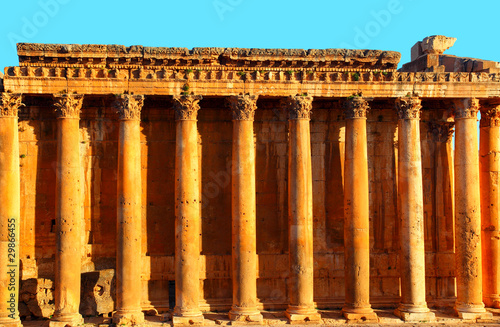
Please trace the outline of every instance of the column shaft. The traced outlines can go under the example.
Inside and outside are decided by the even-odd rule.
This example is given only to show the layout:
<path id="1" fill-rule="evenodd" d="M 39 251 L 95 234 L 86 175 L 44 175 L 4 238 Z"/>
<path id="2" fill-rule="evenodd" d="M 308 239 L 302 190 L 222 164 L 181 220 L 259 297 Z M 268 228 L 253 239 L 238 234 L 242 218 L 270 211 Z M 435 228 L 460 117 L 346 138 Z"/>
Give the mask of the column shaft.
<path id="1" fill-rule="evenodd" d="M 486 314 L 482 300 L 481 232 L 480 194 L 477 122 L 478 100 L 474 99 L 455 100 L 455 121 L 456 127 L 455 150 L 455 203 L 456 267 L 457 299 L 455 308 L 459 316 L 464 319 L 485 318 Z"/>
<path id="2" fill-rule="evenodd" d="M 291 323 L 310 321 L 319 321 L 320 317 L 315 308 L 313 300 L 313 287 L 314 281 L 313 268 L 314 264 L 313 257 L 312 181 L 310 135 L 310 112 L 312 108 L 312 97 L 304 96 L 297 96 L 288 98 L 289 120 L 289 139 L 288 194 L 289 226 L 289 253 L 290 267 L 289 290 L 289 305 L 286 313 Z"/>
<path id="3" fill-rule="evenodd" d="M 141 265 L 142 228 L 141 219 L 142 215 L 141 201 L 142 197 L 141 170 L 140 123 L 140 111 L 143 104 L 144 96 L 121 95 L 117 100 L 117 106 L 120 114 L 119 131 L 118 156 L 117 221 L 117 253 L 116 272 L 117 278 L 116 289 L 117 309 L 113 316 L 113 322 L 118 325 L 136 325 L 144 322 L 144 315 L 141 310 L 142 283 L 141 279 L 142 263 Z"/>
<path id="4" fill-rule="evenodd" d="M 483 298 L 486 305 L 490 307 L 500 308 L 500 197 L 499 193 L 500 175 L 500 105 L 497 104 L 493 105 L 486 105 L 481 112 L 480 145 L 480 178 L 482 227 L 482 248 L 483 270 Z"/>
<path id="5" fill-rule="evenodd" d="M 176 305 L 173 320 L 174 324 L 181 324 L 203 322 L 203 316 L 199 308 L 200 284 L 200 273 L 199 269 L 201 220 L 200 209 L 200 178 L 198 163 L 199 158 L 198 151 L 198 137 L 196 116 L 199 108 L 198 102 L 202 97 L 184 96 L 182 97 L 174 97 L 176 112 L 176 147 L 175 180 L 176 213 L 175 222 L 175 251 Z"/>
<path id="6" fill-rule="evenodd" d="M 262 316 L 257 309 L 257 293 L 256 280 L 257 276 L 256 235 L 256 204 L 255 171 L 255 151 L 253 127 L 254 114 L 257 97 L 247 95 L 230 97 L 230 104 L 233 111 L 233 134 L 232 157 L 232 239 L 233 247 L 232 254 L 233 276 L 233 304 L 229 316 L 231 320 L 254 321 L 262 321 Z"/>
<path id="7" fill-rule="evenodd" d="M 19 277 L 20 277 L 19 256 L 20 193 L 19 147 L 18 124 L 18 109 L 21 105 L 21 95 L 5 93 L 0 93 L 0 114 L 0 236 L 0 325 L 8 327 L 14 327 L 21 326 L 18 309 Z"/>
<path id="8" fill-rule="evenodd" d="M 417 322 L 435 320 L 435 313 L 430 313 L 426 303 L 425 272 L 425 257 L 423 199 L 422 168 L 420 142 L 420 100 L 416 98 L 401 98 L 397 102 L 399 116 L 398 129 L 398 184 L 400 228 L 400 238 L 401 246 L 400 255 L 401 303 L 394 313 L 403 320 Z"/>
<path id="9" fill-rule="evenodd" d="M 374 321 L 378 320 L 376 315 L 371 308 L 369 301 L 370 284 L 369 229 L 369 189 L 366 120 L 366 113 L 368 109 L 368 103 L 358 95 L 347 102 L 346 115 L 344 185 L 344 220 L 345 268 L 345 304 L 342 311 L 344 316 L 349 320 L 363 320 Z"/>
<path id="10" fill-rule="evenodd" d="M 79 128 L 79 115 L 83 97 L 68 94 L 58 96 L 59 116 L 57 122 L 58 127 L 57 134 L 57 161 L 56 184 L 56 226 L 57 232 L 56 237 L 57 247 L 55 261 L 55 311 L 50 326 L 64 326 L 68 324 L 80 324 L 84 321 L 79 313 L 81 278 L 82 216 L 81 218 L 82 208 Z"/>

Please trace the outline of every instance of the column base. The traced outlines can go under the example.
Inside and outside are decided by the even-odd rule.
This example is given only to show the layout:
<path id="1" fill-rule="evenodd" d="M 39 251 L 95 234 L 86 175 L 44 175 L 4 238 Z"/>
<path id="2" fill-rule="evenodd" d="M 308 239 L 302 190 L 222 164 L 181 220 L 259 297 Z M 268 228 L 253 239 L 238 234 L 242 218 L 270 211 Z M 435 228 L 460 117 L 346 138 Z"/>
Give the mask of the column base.
<path id="1" fill-rule="evenodd" d="M 0 326 L 7 327 L 22 327 L 22 324 L 20 319 L 18 318 L 16 319 L 8 318 L 9 317 L 0 319 Z"/>
<path id="2" fill-rule="evenodd" d="M 348 308 L 346 307 L 342 309 L 342 313 L 345 319 L 346 319 L 351 322 L 353 321 L 356 322 L 378 322 L 378 317 L 375 312 L 370 308 L 372 307 L 362 308 Z"/>
<path id="3" fill-rule="evenodd" d="M 435 314 L 426 307 L 409 307 L 406 305 L 399 305 L 401 306 L 394 310 L 394 314 L 401 319 L 406 322 L 432 322 L 436 320 Z"/>
<path id="4" fill-rule="evenodd" d="M 315 309 L 296 306 L 289 306 L 285 313 L 286 316 L 290 324 L 294 324 L 315 323 L 321 322 L 321 316 Z"/>
<path id="5" fill-rule="evenodd" d="M 229 319 L 232 321 L 232 325 L 240 323 L 259 323 L 263 321 L 263 317 L 259 310 L 255 309 L 257 308 L 251 309 L 247 309 L 233 306 L 231 310 L 228 314 Z"/>
<path id="6" fill-rule="evenodd" d="M 459 318 L 466 320 L 486 320 L 484 321 L 492 320 L 493 316 L 490 312 L 487 312 L 485 308 L 483 303 L 479 304 L 456 304 L 454 309 Z"/>
<path id="7" fill-rule="evenodd" d="M 144 314 L 142 311 L 138 310 L 119 310 L 114 313 L 113 314 L 112 320 L 114 324 L 122 326 L 136 326 L 144 324 Z"/>
<path id="8" fill-rule="evenodd" d="M 172 317 L 172 322 L 174 326 L 198 325 L 203 325 L 204 321 L 204 317 L 201 311 L 197 311 L 175 312 L 174 310 L 174 314 Z"/>
<path id="9" fill-rule="evenodd" d="M 64 327 L 67 325 L 74 326 L 83 325 L 84 321 L 83 317 L 79 314 L 63 315 L 59 315 L 55 314 L 49 323 L 49 327 Z"/>

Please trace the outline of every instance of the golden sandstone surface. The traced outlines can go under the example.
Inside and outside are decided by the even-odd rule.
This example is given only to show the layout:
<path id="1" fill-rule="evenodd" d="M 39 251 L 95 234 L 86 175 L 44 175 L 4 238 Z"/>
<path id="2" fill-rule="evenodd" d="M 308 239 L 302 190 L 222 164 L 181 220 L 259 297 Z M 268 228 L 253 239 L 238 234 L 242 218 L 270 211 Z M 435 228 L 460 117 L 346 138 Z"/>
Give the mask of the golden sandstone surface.
<path id="1" fill-rule="evenodd" d="M 209 48 L 169 48 L 110 45 L 18 44 L 19 67 L 7 67 L 0 77 L 0 222 L 1 230 L 0 325 L 13 326 L 39 325 L 44 321 L 23 319 L 50 318 L 50 326 L 109 323 L 120 325 L 171 324 L 343 324 L 347 321 L 388 325 L 410 322 L 421 324 L 499 324 L 500 290 L 499 183 L 500 75 L 498 63 L 442 54 L 456 40 L 432 35 L 412 48 L 412 61 L 397 70 L 401 54 L 389 51 L 332 49 L 321 50 Z M 479 148 L 477 118 L 481 112 Z"/>

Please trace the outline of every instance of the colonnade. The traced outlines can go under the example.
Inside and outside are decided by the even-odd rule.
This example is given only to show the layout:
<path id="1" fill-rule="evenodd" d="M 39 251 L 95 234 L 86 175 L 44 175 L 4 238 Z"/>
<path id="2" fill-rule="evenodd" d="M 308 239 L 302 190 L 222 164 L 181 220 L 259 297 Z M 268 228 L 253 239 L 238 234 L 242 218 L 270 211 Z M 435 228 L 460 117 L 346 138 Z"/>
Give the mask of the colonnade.
<path id="1" fill-rule="evenodd" d="M 481 172 L 477 140 L 477 115 L 480 102 L 476 99 L 461 99 L 453 101 L 456 130 L 455 175 L 455 227 L 457 298 L 455 309 L 460 317 L 466 319 L 489 318 L 483 303 L 483 284 L 487 293 L 484 298 L 488 305 L 499 304 L 500 272 L 497 266 L 500 259 L 498 203 L 499 133 L 499 105 L 485 105 L 481 128 Z M 49 324 L 56 327 L 83 323 L 79 312 L 80 288 L 82 203 L 80 186 L 79 119 L 84 96 L 73 94 L 55 95 L 58 121 L 57 144 L 56 207 L 57 246 L 55 270 L 55 313 Z M 200 96 L 174 96 L 176 129 L 175 178 L 175 268 L 176 304 L 173 314 L 173 324 L 203 323 L 203 315 L 199 307 L 200 287 L 199 265 L 200 251 L 200 176 L 197 123 Z M 121 95 L 116 98 L 119 115 L 119 150 L 118 154 L 116 300 L 117 306 L 112 320 L 118 324 L 140 324 L 145 321 L 141 308 L 141 213 L 140 114 L 145 98 L 139 95 Z M 421 100 L 415 96 L 396 99 L 395 106 L 398 112 L 398 185 L 401 251 L 400 255 L 401 303 L 394 313 L 406 321 L 431 321 L 436 318 L 428 309 L 425 297 L 425 264 L 422 175 L 420 143 L 420 118 Z M 263 317 L 257 308 L 256 200 L 255 195 L 255 158 L 253 122 L 257 103 L 257 95 L 229 96 L 228 103 L 233 115 L 232 176 L 232 255 L 233 301 L 229 316 L 232 321 L 261 322 Z M 313 238 L 310 121 L 313 97 L 297 95 L 283 99 L 282 104 L 288 112 L 289 136 L 288 196 L 289 220 L 289 302 L 286 314 L 290 322 L 320 321 L 313 299 Z M 369 296 L 370 265 L 369 244 L 369 187 L 366 120 L 369 103 L 359 95 L 345 101 L 345 167 L 344 174 L 345 304 L 342 311 L 347 320 L 377 321 L 377 316 L 371 308 Z M 16 303 L 15 315 L 10 316 L 8 285 L 10 280 L 9 269 L 16 270 L 16 284 L 19 277 L 18 227 L 10 231 L 8 224 L 10 218 L 19 221 L 20 212 L 19 187 L 19 143 L 17 131 L 17 111 L 21 104 L 21 96 L 3 93 L 0 108 L 0 260 L 0 324 L 20 325 Z M 483 268 L 481 250 L 492 259 Z M 9 247 L 15 247 L 15 261 L 9 261 Z M 483 283 L 483 269 L 492 276 Z M 481 210 L 483 214 L 483 229 L 481 225 Z M 481 248 L 481 233 L 484 238 Z"/>

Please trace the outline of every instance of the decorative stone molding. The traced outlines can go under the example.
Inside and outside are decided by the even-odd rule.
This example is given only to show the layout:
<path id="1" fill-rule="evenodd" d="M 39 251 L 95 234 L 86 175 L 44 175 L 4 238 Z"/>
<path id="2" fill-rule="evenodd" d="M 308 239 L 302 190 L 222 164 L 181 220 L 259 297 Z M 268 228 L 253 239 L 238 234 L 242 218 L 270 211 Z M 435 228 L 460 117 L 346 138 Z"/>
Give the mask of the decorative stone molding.
<path id="1" fill-rule="evenodd" d="M 201 95 L 182 95 L 173 97 L 174 103 L 175 116 L 175 120 L 197 120 L 197 113 L 200 108 L 199 101 L 203 99 Z"/>
<path id="2" fill-rule="evenodd" d="M 115 106 L 118 110 L 118 115 L 119 113 L 120 120 L 140 120 L 141 114 L 141 110 L 143 106 L 144 102 L 144 95 L 136 95 L 122 94 L 116 96 Z"/>
<path id="3" fill-rule="evenodd" d="M 22 102 L 22 94 L 17 94 L 2 92 L 0 99 L 0 117 L 17 117 L 19 108 L 24 105 Z"/>
<path id="4" fill-rule="evenodd" d="M 477 114 L 479 110 L 479 100 L 475 98 L 468 98 L 464 99 L 457 99 L 453 100 L 453 107 L 454 111 L 455 119 L 465 119 L 463 118 L 472 119 L 477 119 Z"/>
<path id="5" fill-rule="evenodd" d="M 428 124 L 428 131 L 435 142 L 447 143 L 452 141 L 452 137 L 454 133 L 454 129 L 455 123 L 453 122 L 443 122 L 429 121 Z"/>
<path id="6" fill-rule="evenodd" d="M 53 96 L 56 101 L 54 105 L 56 106 L 56 113 L 58 118 L 75 118 L 79 119 L 80 117 L 81 109 L 83 101 L 84 95 L 80 94 L 54 94 Z"/>
<path id="7" fill-rule="evenodd" d="M 480 126 L 483 127 L 500 127 L 500 104 L 483 104 L 481 107 L 481 115 Z"/>
<path id="8" fill-rule="evenodd" d="M 422 108 L 421 104 L 421 100 L 417 97 L 405 97 L 396 99 L 396 107 L 398 111 L 399 118 L 404 120 L 409 119 L 420 119 L 420 109 Z"/>
<path id="9" fill-rule="evenodd" d="M 354 96 L 346 101 L 344 104 L 345 114 L 345 119 L 362 118 L 366 118 L 366 115 L 369 110 L 369 105 L 367 101 L 361 96 Z"/>
<path id="10" fill-rule="evenodd" d="M 258 97 L 257 95 L 240 95 L 236 96 L 230 96 L 227 101 L 232 111 L 233 115 L 233 120 L 247 120 L 254 121 L 255 111 L 257 108 L 256 104 Z"/>
<path id="11" fill-rule="evenodd" d="M 288 111 L 290 120 L 295 119 L 310 119 L 311 114 L 313 97 L 312 96 L 298 95 L 296 96 L 290 96 L 286 98 L 282 99 L 281 104 L 284 109 Z"/>

